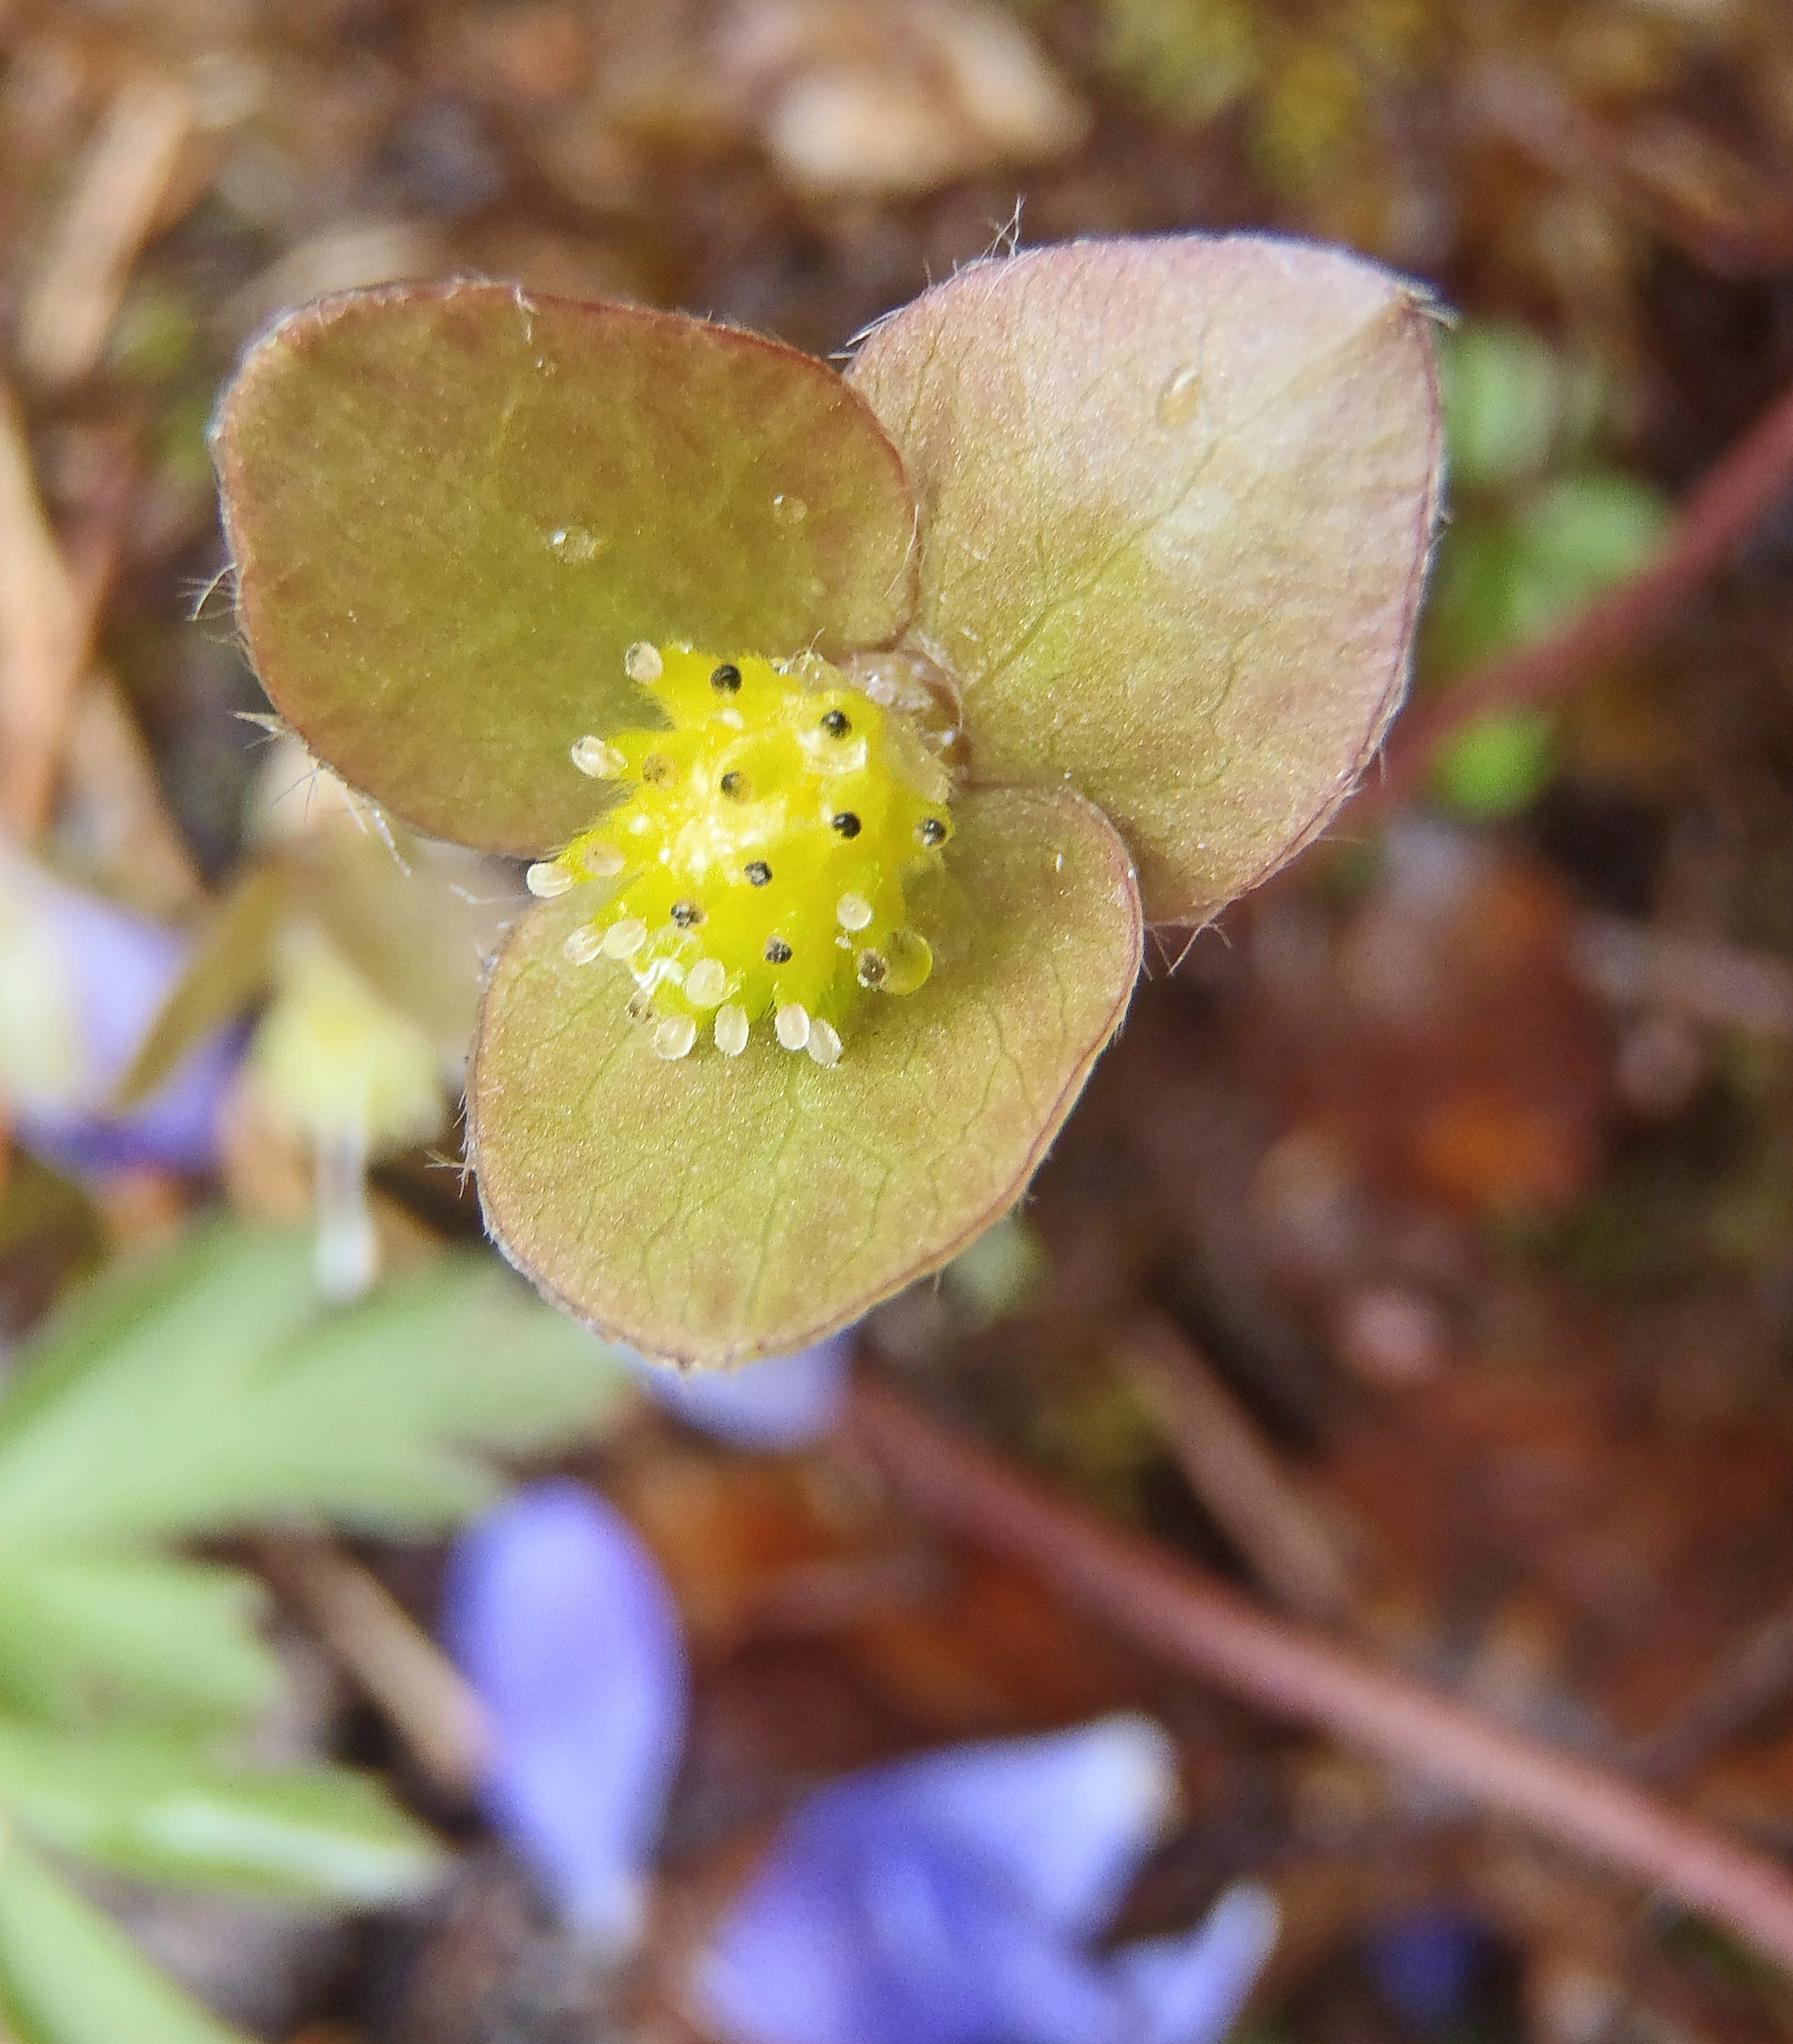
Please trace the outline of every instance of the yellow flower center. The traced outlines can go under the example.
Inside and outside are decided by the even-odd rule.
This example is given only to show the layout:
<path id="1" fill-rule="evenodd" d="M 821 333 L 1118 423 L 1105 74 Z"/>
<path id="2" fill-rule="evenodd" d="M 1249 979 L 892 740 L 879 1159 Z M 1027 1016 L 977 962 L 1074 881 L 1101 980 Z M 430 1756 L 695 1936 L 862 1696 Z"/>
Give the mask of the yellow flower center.
<path id="1" fill-rule="evenodd" d="M 618 882 L 601 911 L 573 932 L 565 949 L 575 962 L 621 962 L 634 979 L 630 1011 L 651 1024 L 651 1047 L 662 1058 L 682 1058 L 706 1035 L 724 1055 L 739 1055 L 756 1023 L 769 1016 L 777 1043 L 830 1066 L 841 1056 L 842 1027 L 867 993 L 902 994 L 921 986 L 932 967 L 930 947 L 908 923 L 905 887 L 937 866 L 951 832 L 946 771 L 906 715 L 862 694 L 819 655 L 783 661 L 641 643 L 629 649 L 625 666 L 666 716 L 667 726 L 580 737 L 571 748 L 573 764 L 590 777 L 622 783 L 626 796 L 554 858 L 529 869 L 532 891 L 552 896 L 591 878 Z"/>

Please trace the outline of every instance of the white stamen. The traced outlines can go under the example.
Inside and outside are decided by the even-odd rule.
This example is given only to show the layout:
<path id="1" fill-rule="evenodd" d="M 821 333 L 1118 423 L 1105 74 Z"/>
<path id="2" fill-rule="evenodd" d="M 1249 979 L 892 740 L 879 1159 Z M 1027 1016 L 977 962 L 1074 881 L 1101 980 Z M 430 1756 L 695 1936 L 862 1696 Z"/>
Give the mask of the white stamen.
<path id="1" fill-rule="evenodd" d="M 714 1006 L 721 1000 L 726 985 L 726 970 L 720 960 L 706 955 L 691 965 L 685 978 L 686 993 L 694 1005 L 706 1008 Z"/>
<path id="2" fill-rule="evenodd" d="M 596 878 L 614 878 L 623 870 L 625 860 L 620 851 L 608 844 L 595 843 L 587 847 L 581 856 L 585 871 Z"/>
<path id="3" fill-rule="evenodd" d="M 829 1067 L 837 1063 L 841 1054 L 841 1041 L 837 1031 L 824 1019 L 818 1017 L 811 1019 L 806 1048 L 811 1058 L 820 1066 Z"/>
<path id="4" fill-rule="evenodd" d="M 593 778 L 611 778 L 621 774 L 626 768 L 626 759 L 621 751 L 594 734 L 587 734 L 577 740 L 569 750 L 571 763 L 583 774 Z"/>
<path id="5" fill-rule="evenodd" d="M 783 1005 L 776 1012 L 775 1027 L 778 1040 L 783 1047 L 793 1052 L 803 1051 L 810 1040 L 812 1026 L 810 1016 L 802 1004 L 795 1002 Z"/>
<path id="6" fill-rule="evenodd" d="M 856 932 L 867 927 L 872 920 L 873 911 L 870 904 L 857 893 L 849 892 L 841 896 L 837 905 L 837 919 L 841 926 L 849 931 Z"/>
<path id="7" fill-rule="evenodd" d="M 664 662 L 657 647 L 645 641 L 632 644 L 625 652 L 624 660 L 625 670 L 629 678 L 638 683 L 645 684 L 657 681 L 664 673 Z"/>
<path id="8" fill-rule="evenodd" d="M 565 893 L 575 884 L 573 875 L 556 861 L 541 861 L 531 864 L 525 871 L 525 879 L 529 892 L 540 898 L 552 898 Z"/>
<path id="9" fill-rule="evenodd" d="M 563 954 L 568 961 L 575 965 L 584 965 L 593 962 L 603 954 L 603 933 L 594 925 L 586 925 L 576 929 L 568 937 L 563 947 Z"/>
<path id="10" fill-rule="evenodd" d="M 722 709 L 718 714 L 718 720 L 730 728 L 739 730 L 745 729 L 745 720 L 741 713 L 731 706 Z"/>
<path id="11" fill-rule="evenodd" d="M 656 1056 L 669 1062 L 682 1058 L 691 1051 L 696 1041 L 697 1025 L 694 1019 L 686 1014 L 667 1017 L 655 1026 L 650 1039 L 650 1046 Z"/>
<path id="12" fill-rule="evenodd" d="M 714 1023 L 714 1038 L 718 1049 L 729 1057 L 738 1055 L 745 1048 L 748 1039 L 749 1024 L 745 1011 L 737 1005 L 729 1004 L 718 1010 Z"/>
<path id="13" fill-rule="evenodd" d="M 613 959 L 623 959 L 633 955 L 645 942 L 648 932 L 645 922 L 639 917 L 628 917 L 613 924 L 604 933 L 602 945 L 603 954 Z"/>

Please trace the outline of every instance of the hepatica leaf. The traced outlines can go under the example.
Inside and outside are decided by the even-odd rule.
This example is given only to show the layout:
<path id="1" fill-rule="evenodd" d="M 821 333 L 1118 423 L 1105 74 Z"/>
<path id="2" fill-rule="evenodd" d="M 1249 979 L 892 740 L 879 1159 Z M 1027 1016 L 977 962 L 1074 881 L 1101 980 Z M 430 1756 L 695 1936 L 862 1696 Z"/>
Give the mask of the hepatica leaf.
<path id="1" fill-rule="evenodd" d="M 1067 778 L 1103 809 L 1134 851 L 1149 920 L 1199 920 L 1272 870 L 1322 828 L 1376 744 L 1400 697 L 1437 501 L 1439 409 L 1425 312 L 1414 287 L 1341 253 L 1265 240 L 1183 238 L 1068 244 L 965 270 L 878 327 L 849 372 L 900 448 L 920 499 L 922 571 L 916 626 L 958 672 L 979 779 Z"/>
<path id="2" fill-rule="evenodd" d="M 656 1061 L 624 1012 L 619 969 L 568 963 L 562 944 L 587 911 L 577 889 L 530 912 L 498 960 L 490 990 L 471 1093 L 476 1162 L 489 1222 L 510 1254 L 579 1316 L 654 1354 L 725 1363 L 798 1350 L 952 1254 L 1017 1198 L 1123 1010 L 1139 963 L 1138 899 L 1125 848 L 1095 810 L 1068 790 L 992 789 L 961 799 L 948 872 L 952 895 L 932 978 L 917 993 L 870 1003 L 838 1067 L 828 1070 L 756 1037 L 740 1056 Z"/>
<path id="3" fill-rule="evenodd" d="M 286 319 L 252 351 L 223 403 L 214 436 L 243 617 L 267 692 L 321 757 L 423 830 L 466 843 L 525 854 L 554 846 L 591 820 L 592 792 L 564 768 L 572 739 L 644 721 L 644 705 L 622 671 L 625 647 L 644 638 L 791 649 L 877 646 L 899 631 L 911 605 L 913 506 L 899 461 L 868 408 L 825 365 L 779 344 L 671 314 L 531 297 L 507 286 L 399 286 L 329 299 Z"/>
<path id="4" fill-rule="evenodd" d="M 217 442 L 245 629 L 268 693 L 328 763 L 426 830 L 530 854 L 533 908 L 514 931 L 487 988 L 470 1085 L 471 1148 L 490 1226 L 511 1258 L 575 1316 L 650 1355 L 722 1363 L 798 1350 L 960 1251 L 1018 1197 L 1126 1005 L 1145 921 L 1204 918 L 1322 828 L 1372 752 L 1400 694 L 1437 503 L 1439 406 L 1425 310 L 1412 286 L 1345 255 L 1292 244 L 1189 237 L 1069 245 L 974 267 L 878 327 L 845 379 L 779 345 L 670 314 L 539 300 L 493 285 L 395 288 L 325 302 L 261 342 L 223 402 Z"/>

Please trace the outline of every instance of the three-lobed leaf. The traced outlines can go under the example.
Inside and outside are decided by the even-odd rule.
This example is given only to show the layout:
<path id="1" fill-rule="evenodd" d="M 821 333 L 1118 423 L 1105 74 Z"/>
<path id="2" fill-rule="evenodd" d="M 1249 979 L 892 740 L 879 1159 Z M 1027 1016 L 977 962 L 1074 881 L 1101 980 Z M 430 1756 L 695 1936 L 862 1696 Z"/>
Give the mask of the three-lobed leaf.
<path id="1" fill-rule="evenodd" d="M 1318 832 L 1369 758 L 1401 694 L 1437 505 L 1440 428 L 1427 313 L 1414 287 L 1340 252 L 1251 237 L 1079 244 L 972 267 L 880 325 L 843 381 L 776 344 L 672 315 L 536 299 L 492 285 L 395 289 L 330 301 L 286 322 L 253 351 L 223 405 L 217 441 L 246 631 L 269 693 L 329 763 L 423 827 L 475 843 L 532 852 L 564 840 L 605 799 L 568 768 L 571 740 L 644 717 L 621 658 L 637 638 L 780 655 L 904 644 L 957 689 L 965 770 L 948 905 L 925 928 L 943 967 L 921 996 L 875 1002 L 837 1071 L 822 1074 L 756 1039 L 740 1059 L 658 1063 L 623 1017 L 624 975 L 560 958 L 583 896 L 528 914 L 498 964 L 483 1012 L 471 1109 L 487 1217 L 511 1258 L 579 1318 L 656 1354 L 725 1362 L 798 1346 L 945 1260 L 1017 1197 L 1123 1009 L 1145 920 L 1203 920 Z M 1033 854 L 1058 831 L 1079 877 L 1043 890 Z"/>

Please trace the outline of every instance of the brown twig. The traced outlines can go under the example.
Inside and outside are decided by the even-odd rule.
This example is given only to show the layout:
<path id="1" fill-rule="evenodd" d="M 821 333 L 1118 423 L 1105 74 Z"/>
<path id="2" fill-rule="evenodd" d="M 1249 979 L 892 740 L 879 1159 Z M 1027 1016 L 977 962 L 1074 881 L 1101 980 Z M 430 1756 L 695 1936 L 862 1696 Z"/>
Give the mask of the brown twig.
<path id="1" fill-rule="evenodd" d="M 1567 625 L 1545 640 L 1497 653 L 1437 694 L 1409 708 L 1395 727 L 1380 774 L 1365 782 L 1352 806 L 1357 816 L 1383 813 L 1406 795 L 1427 774 L 1441 744 L 1483 715 L 1560 698 L 1596 670 L 1647 642 L 1701 586 L 1729 561 L 1741 543 L 1793 486 L 1793 389 L 1782 394 L 1706 472 L 1686 497 L 1670 540 L 1653 563 L 1579 612 Z"/>
<path id="2" fill-rule="evenodd" d="M 1671 1784 L 1688 1779 L 1705 1762 L 1783 1704 L 1793 1686 L 1793 1604 L 1787 1604 L 1738 1638 L 1666 1721 L 1633 1745 L 1627 1757 L 1638 1773 L 1657 1783 Z"/>
<path id="3" fill-rule="evenodd" d="M 486 1715 L 476 1696 L 450 1662 L 370 1572 L 323 1539 L 293 1535 L 258 1543 L 256 1559 L 275 1589 L 304 1613 L 319 1637 L 386 1714 L 425 1773 L 452 1796 L 466 1796 L 478 1781 L 491 1739 Z"/>
<path id="4" fill-rule="evenodd" d="M 1248 1599 L 1156 1543 L 1114 1526 L 932 1421 L 888 1387 L 862 1377 L 853 1391 L 848 1424 L 902 1497 L 937 1525 L 1024 1562 L 1160 1658 L 1275 1717 L 1310 1726 L 1406 1773 L 1420 1775 L 1711 1917 L 1782 1966 L 1793 1969 L 1793 1877 L 1771 1860 L 1612 1773 L 1489 1719 L 1450 1696 L 1376 1664 L 1355 1651 L 1265 1614 Z"/>
<path id="5" fill-rule="evenodd" d="M 1114 1359 L 1159 1423 L 1172 1453 L 1197 1496 L 1245 1560 L 1254 1578 L 1281 1607 L 1310 1619 L 1337 1621 L 1349 1616 L 1356 1600 L 1352 1571 L 1331 1527 L 1261 1436 L 1252 1420 L 1210 1363 L 1163 1315 L 1148 1311 L 1136 1316 L 1114 1345 Z"/>

